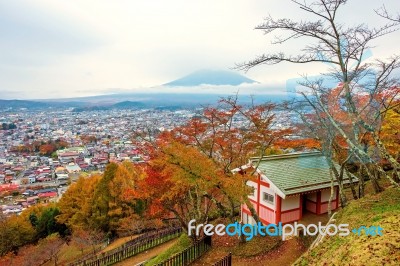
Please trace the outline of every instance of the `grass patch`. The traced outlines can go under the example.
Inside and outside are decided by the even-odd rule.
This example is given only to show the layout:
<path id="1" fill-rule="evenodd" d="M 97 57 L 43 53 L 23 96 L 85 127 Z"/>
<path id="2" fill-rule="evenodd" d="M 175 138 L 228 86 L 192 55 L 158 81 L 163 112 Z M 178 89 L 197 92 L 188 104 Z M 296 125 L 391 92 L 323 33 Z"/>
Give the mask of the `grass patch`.
<path id="1" fill-rule="evenodd" d="M 72 243 L 67 244 L 69 245 L 65 244 L 63 245 L 59 253 L 59 263 L 63 265 L 64 264 L 71 263 L 84 256 L 88 254 L 93 254 L 93 248 L 91 247 L 86 247 L 83 251 L 83 255 L 80 249 L 75 245 Z M 49 263 L 45 265 L 52 265 L 53 262 Z M 97 247 L 98 249 L 101 245 Z"/>
<path id="2" fill-rule="evenodd" d="M 171 247 L 164 252 L 163 252 L 156 257 L 148 261 L 145 265 L 156 265 L 178 253 L 189 247 L 192 243 L 190 238 L 186 234 L 182 234 L 179 238 L 176 244 Z"/>
<path id="3" fill-rule="evenodd" d="M 376 222 L 381 220 L 382 218 L 382 216 L 380 215 L 376 215 L 378 216 L 373 217 L 371 221 L 375 223 Z"/>
<path id="4" fill-rule="evenodd" d="M 346 241 L 344 237 L 336 237 L 332 238 L 332 246 L 331 246 L 334 250 L 339 248 L 342 245 L 346 243 Z"/>
<path id="5" fill-rule="evenodd" d="M 308 248 L 313 242 L 316 238 L 316 236 L 307 235 L 301 234 L 299 234 L 298 238 L 304 247 Z"/>
<path id="6" fill-rule="evenodd" d="M 338 213 L 336 217 L 336 224 L 349 224 L 350 231 L 361 226 L 379 226 L 383 228 L 383 236 L 366 236 L 364 233 L 360 236 L 351 233 L 347 236 L 334 236 L 330 237 L 326 236 L 324 241 L 318 246 L 311 251 L 304 254 L 294 265 L 342 265 L 351 262 L 352 265 L 400 265 L 400 232 L 399 228 L 400 220 L 400 189 L 394 188 L 389 188 L 378 194 L 370 195 L 358 200 L 351 201 L 349 205 Z"/>

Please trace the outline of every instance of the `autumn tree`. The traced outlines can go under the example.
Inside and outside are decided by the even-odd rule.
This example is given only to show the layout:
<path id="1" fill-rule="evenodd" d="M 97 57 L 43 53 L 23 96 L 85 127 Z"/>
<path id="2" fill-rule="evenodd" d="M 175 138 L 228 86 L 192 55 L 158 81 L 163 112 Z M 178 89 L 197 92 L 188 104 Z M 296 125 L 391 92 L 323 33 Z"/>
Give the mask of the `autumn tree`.
<path id="1" fill-rule="evenodd" d="M 8 253 L 8 252 L 17 250 L 21 246 L 28 244 L 34 241 L 35 233 L 34 229 L 28 220 L 21 216 L 12 216 L 7 218 L 0 214 L 0 256 Z"/>
<path id="2" fill-rule="evenodd" d="M 96 143 L 97 139 L 96 136 L 90 135 L 81 135 L 80 138 L 85 145 L 91 143 Z"/>
<path id="3" fill-rule="evenodd" d="M 76 228 L 73 230 L 72 237 L 72 242 L 78 247 L 81 252 L 81 255 L 83 255 L 86 248 L 90 248 L 94 256 L 97 253 L 98 249 L 98 245 L 102 243 L 105 239 L 105 233 L 98 229 L 88 228 L 83 229 L 81 228 Z"/>
<path id="4" fill-rule="evenodd" d="M 132 240 L 134 235 L 140 233 L 146 228 L 145 225 L 145 221 L 147 221 L 143 219 L 138 215 L 134 214 L 125 218 L 121 219 L 118 230 L 118 234 L 119 236 L 130 235 Z"/>
<path id="5" fill-rule="evenodd" d="M 36 245 L 32 244 L 27 244 L 20 248 L 19 249 L 17 253 L 8 254 L 6 257 L 7 257 L 8 263 L 2 264 L 0 264 L 1 265 L 14 265 L 33 266 L 40 265 L 46 262 L 47 259 L 40 248 Z"/>
<path id="6" fill-rule="evenodd" d="M 140 199 L 132 198 L 131 191 L 135 189 L 136 182 L 141 178 L 140 170 L 135 168 L 133 164 L 129 162 L 124 162 L 119 164 L 114 163 L 110 163 L 107 167 L 103 175 L 94 175 L 87 177 L 80 177 L 77 182 L 71 185 L 59 202 L 58 206 L 61 211 L 60 215 L 57 216 L 57 220 L 61 223 L 65 223 L 70 229 L 81 228 L 91 228 L 100 229 L 106 232 L 115 233 L 120 225 L 122 219 L 130 216 L 134 214 L 140 214 L 144 211 L 144 207 Z"/>
<path id="7" fill-rule="evenodd" d="M 400 159 L 400 105 L 400 101 L 396 101 L 398 102 L 393 103 L 396 107 L 390 110 L 385 114 L 385 118 L 380 129 L 380 137 L 383 143 L 387 150 L 392 156 L 398 160 Z"/>
<path id="8" fill-rule="evenodd" d="M 157 136 L 149 137 L 145 134 L 136 134 L 136 141 L 140 140 L 139 144 L 145 144 L 144 148 L 150 157 L 149 163 L 146 168 L 146 178 L 140 182 L 138 193 L 149 202 L 148 207 L 148 213 L 166 216 L 172 212 L 184 229 L 190 220 L 195 219 L 199 223 L 207 223 L 210 219 L 221 216 L 235 219 L 241 202 L 246 202 L 253 211 L 256 218 L 255 211 L 247 196 L 251 192 L 246 182 L 255 178 L 254 173 L 250 173 L 246 175 L 236 175 L 231 171 L 248 163 L 249 157 L 256 156 L 260 158 L 278 149 L 274 145 L 292 131 L 288 129 L 274 128 L 275 116 L 273 104 L 256 105 L 252 104 L 244 106 L 239 103 L 237 97 L 229 97 L 220 101 L 217 107 L 208 107 L 185 124 L 167 132 L 163 132 Z"/>
<path id="9" fill-rule="evenodd" d="M 333 197 L 333 185 L 336 180 L 338 182 L 340 201 L 342 207 L 346 206 L 347 198 L 343 189 L 344 186 L 343 181 L 344 171 L 346 166 L 346 162 L 350 159 L 351 155 L 348 155 L 347 145 L 342 144 L 340 137 L 331 125 L 327 120 L 326 116 L 318 112 L 314 113 L 310 113 L 300 106 L 304 103 L 302 103 L 295 101 L 286 104 L 285 108 L 291 110 L 292 113 L 296 113 L 300 119 L 300 123 L 293 123 L 297 130 L 297 135 L 304 137 L 312 137 L 316 142 L 313 148 L 321 151 L 325 158 L 330 170 L 331 180 L 332 185 L 331 188 L 331 196 L 330 201 Z M 343 149 L 347 150 L 347 159 L 343 159 L 342 156 L 337 156 L 338 152 L 335 148 Z M 340 162 L 340 168 L 339 170 L 335 161 Z M 354 190 L 354 184 L 350 182 L 350 187 Z M 330 209 L 328 205 L 328 214 L 330 215 Z M 340 144 L 344 145 L 340 146 Z"/>
<path id="10" fill-rule="evenodd" d="M 378 134 L 376 134 L 375 139 L 377 139 L 385 149 L 388 154 L 397 162 L 400 162 L 400 101 L 398 100 L 392 102 L 393 108 L 387 108 L 389 109 L 384 115 L 383 123 L 382 123 Z M 393 178 L 396 182 L 400 182 L 400 175 L 398 166 L 393 163 L 387 162 L 391 158 L 385 157 L 384 165 L 389 167 L 393 169 Z"/>
<path id="11" fill-rule="evenodd" d="M 110 218 L 108 215 L 110 208 L 109 202 L 112 201 L 112 196 L 110 192 L 109 186 L 110 182 L 114 179 L 118 166 L 116 163 L 111 163 L 107 165 L 107 166 L 103 175 L 100 179 L 98 183 L 95 188 L 93 196 L 92 211 L 91 209 L 92 214 L 91 225 L 93 226 L 97 226 L 106 232 L 110 230 L 109 224 Z"/>
<path id="12" fill-rule="evenodd" d="M 43 239 L 39 241 L 38 246 L 38 247 L 42 253 L 48 261 L 52 261 L 54 262 L 54 266 L 57 266 L 59 261 L 59 254 L 61 250 L 62 245 L 65 243 L 63 239 L 56 233 L 51 235 L 50 235 Z"/>
<path id="13" fill-rule="evenodd" d="M 162 219 L 153 218 L 153 220 L 151 216 L 149 216 L 133 214 L 132 215 L 121 219 L 119 225 L 118 230 L 117 230 L 120 237 L 126 236 L 130 236 L 132 240 L 136 234 L 139 234 L 145 231 L 159 229 L 157 228 L 165 227 L 165 225 L 162 220 Z"/>
<path id="14" fill-rule="evenodd" d="M 139 205 L 131 198 L 129 198 L 129 190 L 133 189 L 135 185 L 135 181 L 140 178 L 138 173 L 134 168 L 132 163 L 128 162 L 121 163 L 123 164 L 110 163 L 107 167 L 94 192 L 94 201 L 92 207 L 92 226 L 97 225 L 106 232 L 110 231 L 115 232 L 119 225 L 120 219 L 129 216 L 137 211 L 140 211 Z"/>
<path id="15" fill-rule="evenodd" d="M 209 158 L 224 175 L 224 179 L 219 180 L 216 184 L 216 188 L 224 195 L 224 201 L 219 201 L 214 199 L 223 216 L 228 216 L 232 219 L 236 216 L 240 203 L 247 200 L 247 193 L 244 188 L 246 181 L 254 177 L 238 175 L 234 176 L 232 170 L 247 164 L 250 157 L 256 157 L 261 158 L 266 155 L 274 149 L 277 149 L 276 143 L 290 134 L 291 130 L 275 127 L 275 105 L 268 103 L 257 105 L 253 103 L 241 105 L 237 96 L 234 96 L 222 99 L 216 107 L 208 107 L 204 109 L 202 113 L 190 120 L 185 125 L 175 128 L 172 132 L 174 138 L 184 144 L 196 147 L 199 151 Z M 247 201 L 250 210 L 253 210 L 253 206 Z M 238 193 L 240 191 L 246 194 Z"/>
<path id="16" fill-rule="evenodd" d="M 126 161 L 118 165 L 114 178 L 110 181 L 108 186 L 111 198 L 110 197 L 108 216 L 110 220 L 109 223 L 111 229 L 115 231 L 120 225 L 122 218 L 129 217 L 135 217 L 132 215 L 141 215 L 144 210 L 142 203 L 139 199 L 135 199 L 131 197 L 129 193 L 131 190 L 135 190 L 136 184 L 143 176 L 140 168 L 136 167 L 130 162 Z"/>
<path id="17" fill-rule="evenodd" d="M 37 152 L 42 155 L 46 155 L 49 156 L 57 150 L 63 148 L 68 147 L 68 143 L 63 140 L 59 139 L 55 139 L 57 140 L 45 141 L 39 141 L 37 140 L 30 143 L 25 142 L 25 143 L 15 147 L 12 147 L 11 150 L 19 152 Z M 27 141 L 27 139 L 24 140 Z"/>
<path id="18" fill-rule="evenodd" d="M 149 214 L 154 216 L 162 214 L 167 215 L 171 212 L 178 219 L 183 229 L 187 229 L 186 226 L 190 220 L 195 219 L 199 223 L 207 223 L 210 218 L 210 213 L 215 202 L 214 199 L 218 199 L 221 194 L 216 187 L 223 173 L 211 160 L 201 153 L 195 148 L 170 139 L 162 139 L 158 144 L 159 148 L 147 168 L 147 176 L 140 184 L 138 192 L 146 198 L 149 202 Z M 197 236 L 192 235 L 194 241 Z"/>
<path id="19" fill-rule="evenodd" d="M 41 145 L 39 149 L 39 153 L 42 155 L 51 155 L 56 149 L 55 145 L 49 144 L 44 144 L 42 145 Z"/>
<path id="20" fill-rule="evenodd" d="M 315 20 L 303 20 L 298 22 L 291 19 L 275 19 L 269 16 L 257 28 L 267 34 L 279 32 L 273 44 L 282 44 L 302 38 L 310 40 L 298 55 L 288 55 L 283 52 L 261 55 L 250 61 L 238 65 L 239 69 L 247 70 L 263 64 L 270 65 L 287 62 L 296 64 L 319 63 L 331 63 L 330 73 L 323 74 L 317 80 L 305 76 L 303 82 L 299 83 L 305 88 L 299 92 L 303 106 L 308 108 L 317 115 L 323 117 L 327 123 L 327 130 L 332 128 L 344 139 L 353 156 L 364 168 L 374 185 L 375 191 L 381 190 L 376 180 L 377 176 L 369 169 L 368 165 L 373 165 L 381 175 L 386 177 L 394 185 L 398 187 L 398 183 L 391 178 L 365 149 L 362 137 L 366 134 L 371 135 L 380 156 L 386 159 L 393 167 L 395 172 L 398 172 L 399 164 L 387 150 L 379 138 L 378 132 L 385 113 L 392 108 L 391 101 L 397 98 L 399 81 L 393 73 L 400 65 L 398 56 L 391 57 L 386 60 L 377 60 L 373 62 L 365 61 L 365 55 L 372 42 L 381 37 L 399 29 L 400 21 L 393 19 L 379 27 L 371 28 L 364 24 L 348 27 L 339 20 L 339 15 L 348 0 L 325 0 L 301 1 L 291 0 L 307 15 Z M 333 81 L 339 84 L 340 89 L 334 98 L 330 97 L 332 88 L 327 81 Z M 343 114 L 340 116 L 335 115 L 334 110 L 338 110 Z M 334 104 L 339 108 L 331 108 Z"/>
<path id="21" fill-rule="evenodd" d="M 47 205 L 39 205 L 31 206 L 31 207 L 23 211 L 17 216 L 6 217 L 2 215 L 0 217 L 0 255 L 3 255 L 11 251 L 14 252 L 18 251 L 22 246 L 33 244 L 55 233 L 64 237 L 68 233 L 65 225 L 57 222 L 56 217 L 59 213 L 59 209 L 53 204 Z"/>
<path id="22" fill-rule="evenodd" d="M 61 212 L 57 217 L 57 221 L 62 224 L 66 224 L 69 228 L 74 229 L 75 227 L 82 228 L 87 227 L 91 224 L 92 210 L 92 206 L 94 203 L 94 192 L 98 183 L 101 178 L 101 175 L 92 175 L 89 177 L 80 177 L 76 183 L 71 184 L 71 185 L 60 200 L 57 205 Z"/>
<path id="23" fill-rule="evenodd" d="M 0 259 L 0 265 L 17 265 L 30 266 L 43 265 L 53 260 L 54 265 L 58 265 L 59 259 L 59 253 L 63 244 L 66 243 L 59 236 L 58 234 L 53 234 L 41 240 L 36 244 L 29 244 L 25 245 L 19 249 L 16 253 L 10 253 Z"/>

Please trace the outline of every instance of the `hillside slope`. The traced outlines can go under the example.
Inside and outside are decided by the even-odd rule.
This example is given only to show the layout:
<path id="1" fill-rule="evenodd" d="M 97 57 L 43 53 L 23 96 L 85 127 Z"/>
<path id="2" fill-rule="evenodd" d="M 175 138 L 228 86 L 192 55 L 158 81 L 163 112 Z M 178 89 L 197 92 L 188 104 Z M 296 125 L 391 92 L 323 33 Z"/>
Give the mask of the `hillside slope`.
<path id="1" fill-rule="evenodd" d="M 304 254 L 294 265 L 400 265 L 400 189 L 389 188 L 380 194 L 367 196 L 359 200 L 353 201 L 343 210 L 339 211 L 336 217 L 336 224 L 349 224 L 349 229 L 357 228 L 361 226 L 379 226 L 383 228 L 383 236 L 366 236 L 364 231 L 360 237 L 351 232 L 350 235 L 342 237 L 338 236 L 326 237 L 323 242 L 312 250 Z"/>

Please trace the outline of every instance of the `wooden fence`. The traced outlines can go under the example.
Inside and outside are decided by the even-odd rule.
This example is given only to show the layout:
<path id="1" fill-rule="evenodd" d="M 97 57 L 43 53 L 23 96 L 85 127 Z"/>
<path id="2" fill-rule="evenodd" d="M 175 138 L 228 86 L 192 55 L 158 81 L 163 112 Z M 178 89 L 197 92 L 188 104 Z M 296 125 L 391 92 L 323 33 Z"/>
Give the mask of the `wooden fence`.
<path id="1" fill-rule="evenodd" d="M 232 256 L 230 252 L 228 255 L 224 257 L 220 260 L 217 262 L 212 265 L 214 266 L 231 266 L 232 264 Z"/>
<path id="2" fill-rule="evenodd" d="M 211 248 L 211 236 L 205 236 L 205 237 L 198 241 L 194 244 L 188 248 L 179 253 L 160 263 L 156 265 L 159 266 L 183 266 L 188 265 L 199 258 Z"/>
<path id="3" fill-rule="evenodd" d="M 179 227 L 175 228 L 170 228 L 153 232 L 146 233 L 132 240 L 127 242 L 120 247 L 91 257 L 92 258 L 77 261 L 73 263 L 69 264 L 69 266 L 96 266 L 109 265 L 123 260 L 151 248 L 166 242 L 172 239 L 178 237 L 182 233 L 182 229 Z"/>

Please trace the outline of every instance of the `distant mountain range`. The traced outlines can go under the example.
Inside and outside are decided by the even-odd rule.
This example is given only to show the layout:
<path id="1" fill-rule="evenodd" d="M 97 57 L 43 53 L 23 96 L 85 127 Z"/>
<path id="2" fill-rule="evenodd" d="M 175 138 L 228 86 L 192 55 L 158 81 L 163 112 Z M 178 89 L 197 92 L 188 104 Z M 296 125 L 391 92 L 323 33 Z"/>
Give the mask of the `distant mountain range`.
<path id="1" fill-rule="evenodd" d="M 150 108 L 163 109 L 196 108 L 200 106 L 211 105 L 215 104 L 223 97 L 229 96 L 227 92 L 219 92 L 219 87 L 215 88 L 216 93 L 207 93 L 198 89 L 204 85 L 209 85 L 213 86 L 224 85 L 233 87 L 245 83 L 249 83 L 253 84 L 258 82 L 237 73 L 231 71 L 219 70 L 200 70 L 176 80 L 165 84 L 159 88 L 162 92 L 133 92 L 120 93 L 92 96 L 72 98 L 55 99 L 35 100 L 30 101 L 26 100 L 0 100 L 0 109 L 5 109 L 10 108 L 14 109 L 25 108 L 32 109 L 65 108 L 72 108 L 75 112 L 118 109 L 143 109 Z M 254 98 L 255 102 L 262 103 L 267 101 L 278 102 L 287 99 L 287 95 L 261 94 Z M 252 99 L 244 94 L 238 99 L 244 104 L 251 103 Z M 171 88 L 175 88 L 185 87 L 182 93 L 177 92 Z"/>
<path id="2" fill-rule="evenodd" d="M 245 83 L 259 83 L 256 81 L 248 78 L 235 72 L 222 70 L 199 70 L 183 77 L 162 85 L 167 86 L 180 86 L 187 87 L 203 85 L 227 85 L 236 86 Z"/>
<path id="3" fill-rule="evenodd" d="M 149 108 L 175 110 L 196 108 L 204 106 L 217 104 L 220 99 L 230 95 L 218 94 L 160 93 L 147 94 L 130 93 L 116 94 L 98 96 L 90 97 L 85 97 L 84 100 L 79 98 L 66 100 L 62 99 L 48 101 L 44 100 L 38 101 L 0 100 L 0 110 L 9 109 L 14 110 L 24 108 L 31 110 L 38 109 L 61 109 L 74 108 L 71 110 L 75 112 L 109 110 L 112 109 L 151 109 Z M 254 103 L 263 103 L 268 101 L 273 102 L 281 102 L 288 99 L 286 95 L 257 95 L 253 100 L 250 96 L 243 96 L 238 97 L 241 104 L 249 104 L 254 100 Z"/>
<path id="4" fill-rule="evenodd" d="M 147 105 L 141 102 L 126 101 L 122 101 L 111 105 L 97 105 L 93 106 L 75 107 L 73 110 L 73 112 L 94 111 L 101 110 L 120 109 L 142 109 L 148 107 Z"/>
<path id="5" fill-rule="evenodd" d="M 47 104 L 46 104 L 42 102 L 31 101 L 25 100 L 1 100 L 0 98 L 0 109 L 7 108 L 37 108 L 48 107 Z"/>
<path id="6" fill-rule="evenodd" d="M 13 108 L 24 108 L 31 109 L 52 108 L 57 108 L 78 107 L 87 105 L 88 104 L 84 102 L 74 101 L 48 101 L 42 100 L 44 101 L 24 100 L 1 100 L 0 98 L 0 109 Z"/>

